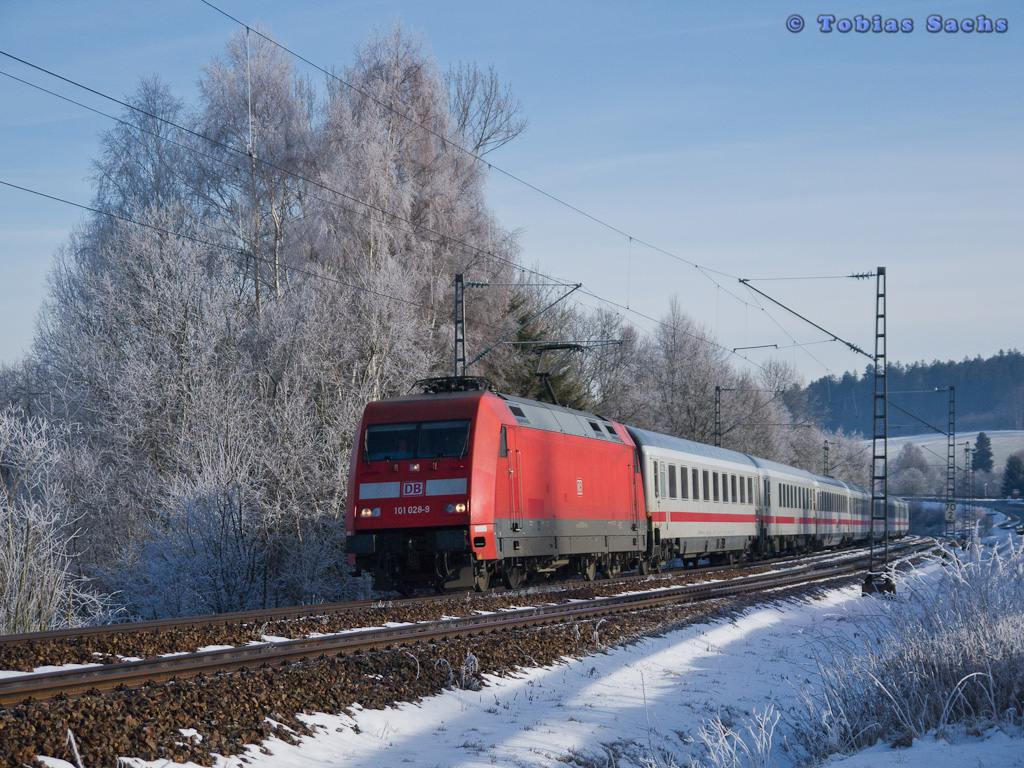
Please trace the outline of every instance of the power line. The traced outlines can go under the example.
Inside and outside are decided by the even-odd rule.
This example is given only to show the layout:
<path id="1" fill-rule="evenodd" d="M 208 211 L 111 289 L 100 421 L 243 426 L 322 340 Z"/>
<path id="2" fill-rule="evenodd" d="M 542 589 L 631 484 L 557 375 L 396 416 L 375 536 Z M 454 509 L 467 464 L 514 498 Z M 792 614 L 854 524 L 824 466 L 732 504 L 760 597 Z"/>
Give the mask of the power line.
<path id="1" fill-rule="evenodd" d="M 386 217 L 407 224 L 414 229 L 408 234 L 419 235 L 423 232 L 430 233 L 445 241 L 481 255 L 494 257 L 495 253 L 465 242 L 412 221 L 372 203 L 367 202 L 292 171 L 181 125 L 167 118 L 159 116 L 40 66 L 27 61 L 0 49 L 0 54 L 31 68 L 145 116 L 170 126 L 205 141 L 305 183 L 313 185 L 333 194 L 377 212 Z M 344 210 L 359 215 L 365 215 L 347 208 L 341 205 Z"/>
<path id="2" fill-rule="evenodd" d="M 127 109 L 153 119 L 242 156 L 252 159 L 268 167 L 377 211 L 381 214 L 431 233 L 447 241 L 505 263 L 513 267 L 550 280 L 559 280 L 548 275 L 524 267 L 491 251 L 487 251 L 417 224 L 382 208 L 345 194 L 314 180 L 309 179 L 260 158 L 256 158 L 234 147 L 187 128 L 169 119 L 159 116 L 73 80 L 0 50 L 1 54 L 32 68 L 113 102 Z M 189 239 L 214 247 L 227 248 L 243 255 L 250 255 L 256 260 L 271 264 L 269 260 L 236 248 L 231 248 L 180 233 L 175 233 L 123 216 L 49 195 L 27 188 L 5 182 L 0 182 L 8 186 L 99 214 L 113 217 L 131 223 Z M 141 126 L 135 125 L 16 77 L 0 72 L 20 82 L 133 128 L 155 135 Z M 698 340 L 732 354 L 731 350 L 719 344 L 658 320 L 636 310 L 625 308 L 630 312 L 671 330 L 681 332 Z M 596 300 L 622 307 L 601 297 L 588 289 L 584 292 Z M 175 145 L 213 159 L 217 159 L 167 138 Z M 290 265 L 292 271 L 315 276 L 319 275 Z M 323 276 L 332 281 L 355 289 L 359 288 L 343 281 Z M 745 356 L 736 355 L 759 369 L 765 369 Z M 340 206 L 345 210 L 357 215 L 369 215 Z M 386 298 L 397 298 L 378 292 L 372 292 Z M 420 307 L 426 306 L 413 302 L 405 302 Z M 562 285 L 573 285 L 567 281 L 562 281 Z M 407 233 L 419 235 L 415 230 Z"/>
<path id="3" fill-rule="evenodd" d="M 236 170 L 242 170 L 239 166 L 230 165 L 227 160 L 203 152 L 195 147 L 184 144 L 166 136 L 162 136 L 144 126 L 132 123 L 4 71 L 0 69 L 0 74 L 25 85 L 133 129 L 143 132 L 172 144 L 191 153 L 220 163 Z M 515 269 L 547 279 L 556 281 L 556 285 L 571 285 L 570 281 L 553 277 L 525 267 L 492 251 L 488 251 L 455 239 L 450 236 L 442 234 L 439 236 L 454 244 L 460 245 L 481 255 L 489 256 L 510 266 Z M 103 94 L 103 97 L 139 113 L 176 128 L 181 128 L 177 124 Z M 365 211 L 357 211 L 336 201 L 327 200 L 316 196 L 311 196 L 316 200 L 338 208 L 354 215 L 370 217 Z M 335 192 L 332 189 L 316 182 L 311 182 L 328 192 Z M 400 231 L 413 235 L 418 235 L 416 231 L 400 228 Z M 57 198 L 50 198 L 75 206 L 79 204 Z M 25 190 L 44 197 L 51 197 L 26 188 Z M 216 144 L 213 140 L 199 134 L 194 135 Z M 214 230 L 230 236 L 236 236 L 225 230 Z M 106 215 L 110 213 L 89 208 L 89 210 Z M 71 81 L 73 85 L 89 90 L 87 86 L 81 86 Z M 380 209 L 385 215 L 396 216 Z"/>
<path id="4" fill-rule="evenodd" d="M 271 261 L 235 247 L 213 242 L 182 232 L 172 230 L 116 213 L 96 208 L 5 181 L 0 178 L 0 184 L 11 188 L 107 217 L 174 237 L 190 241 L 199 244 L 253 258 L 266 264 L 273 265 Z M 298 267 L 288 266 L 290 271 L 329 281 L 346 287 L 410 305 L 415 307 L 430 310 L 429 306 L 344 281 L 321 273 L 309 271 Z"/>
<path id="5" fill-rule="evenodd" d="M 783 333 L 793 343 L 781 348 L 799 348 L 809 357 L 817 363 L 829 374 L 834 375 L 831 369 L 805 348 L 811 344 L 824 343 L 832 343 L 832 339 L 806 343 L 798 343 L 795 338 L 760 302 L 754 295 L 755 306 L 768 317 Z M 749 291 L 752 287 L 747 286 Z"/>
<path id="6" fill-rule="evenodd" d="M 832 340 L 837 341 L 843 344 L 853 351 L 871 359 L 875 359 L 859 347 L 841 338 L 788 307 L 760 290 L 749 284 L 749 280 L 745 279 L 738 280 L 752 290 L 763 296 L 791 314 L 792 314 L 812 326 L 832 337 Z"/>
<path id="7" fill-rule="evenodd" d="M 409 225 L 414 229 L 405 231 L 417 237 L 425 232 L 436 236 L 444 241 L 470 251 L 508 264 L 514 268 L 550 279 L 554 278 L 524 267 L 491 251 L 486 250 L 407 219 L 383 208 L 332 188 L 318 181 L 308 178 L 225 143 L 188 128 L 166 118 L 154 114 L 121 100 L 4 51 L 0 49 L 0 54 L 31 68 L 117 104 L 125 108 L 146 116 L 229 151 L 296 179 L 319 188 L 392 219 Z M 205 4 L 298 59 L 305 62 L 328 76 L 366 96 L 381 106 L 433 135 L 441 141 L 461 151 L 465 152 L 477 160 L 486 163 L 489 169 L 493 169 L 529 187 L 563 205 L 628 238 L 656 251 L 694 267 L 719 288 L 746 306 L 752 306 L 718 283 L 710 273 L 733 277 L 725 272 L 708 268 L 653 245 L 639 238 L 633 237 L 619 229 L 575 207 L 547 192 L 484 160 L 478 155 L 467 150 L 449 139 L 390 106 L 382 103 L 369 94 L 272 39 L 231 16 L 205 0 L 201 0 Z M 136 126 L 63 96 L 3 72 L 9 77 L 104 116 L 142 131 L 151 132 L 140 126 Z M 588 290 L 588 294 L 597 300 L 613 305 L 668 328 L 686 333 L 683 329 L 664 323 L 640 312 L 603 298 Z M 338 207 L 352 214 L 369 217 L 369 213 L 362 211 L 356 211 L 335 201 L 325 201 L 314 196 L 314 198 Z M 732 354 L 736 354 L 726 347 L 693 334 L 688 334 L 695 338 Z M 57 198 L 50 198 L 105 215 L 113 215 L 108 212 L 91 208 Z M 212 157 L 190 147 L 186 147 L 168 138 L 170 142 L 206 157 Z M 740 358 L 760 369 L 765 369 L 744 355 L 736 355 Z M 802 319 L 820 329 L 817 325 L 797 314 Z M 264 259 L 251 254 L 255 259 L 269 263 Z M 296 267 L 288 267 L 294 271 L 304 272 Z M 34 190 L 18 187 L 34 194 Z M 751 290 L 762 293 L 748 284 Z M 345 285 L 349 285 L 341 281 L 335 281 Z M 842 341 L 837 336 L 832 339 Z M 227 161 L 219 160 L 227 165 Z M 238 166 L 230 166 L 237 170 Z M 814 356 L 810 356 L 821 364 Z M 740 282 L 746 282 L 737 277 Z M 563 283 L 570 285 L 567 280 Z"/>
<path id="8" fill-rule="evenodd" d="M 587 288 L 582 288 L 581 292 L 604 304 L 615 307 L 647 320 L 667 329 L 679 332 L 696 340 L 740 358 L 762 371 L 766 370 L 764 367 L 744 356 L 718 343 L 697 335 L 684 329 L 657 319 L 639 311 L 597 295 Z"/>
<path id="9" fill-rule="evenodd" d="M 733 275 L 701 265 L 629 234 L 625 231 L 504 169 L 484 159 L 479 155 L 387 103 L 381 101 L 366 91 L 342 78 L 335 73 L 319 65 L 220 8 L 208 0 L 200 0 L 203 4 L 242 27 L 330 78 L 362 95 L 378 106 L 394 114 L 438 139 L 448 146 L 465 154 L 476 161 L 564 207 L 621 236 L 678 261 L 697 268 L 717 285 L 709 273 L 717 274 L 730 278 L 739 279 Z"/>

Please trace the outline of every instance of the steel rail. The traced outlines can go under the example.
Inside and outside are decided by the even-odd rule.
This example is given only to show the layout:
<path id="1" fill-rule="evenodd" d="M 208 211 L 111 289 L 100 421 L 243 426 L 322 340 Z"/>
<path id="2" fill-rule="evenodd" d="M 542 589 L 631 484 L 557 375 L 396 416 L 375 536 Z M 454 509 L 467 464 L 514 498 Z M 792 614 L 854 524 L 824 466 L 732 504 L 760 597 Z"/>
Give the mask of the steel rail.
<path id="1" fill-rule="evenodd" d="M 310 658 L 458 636 L 465 636 L 590 618 L 611 614 L 738 595 L 753 591 L 773 589 L 840 577 L 862 569 L 867 555 L 842 564 L 815 564 L 800 566 L 783 573 L 756 574 L 723 581 L 681 586 L 562 604 L 526 607 L 496 614 L 476 615 L 395 627 L 361 629 L 339 634 L 160 657 L 142 660 L 21 675 L 0 679 L 0 706 L 9 706 L 28 699 L 47 700 L 59 696 L 76 697 L 89 692 L 101 692 L 178 678 L 232 671 L 269 665 L 274 666 Z M 930 542 L 908 546 L 909 554 L 934 546 Z"/>
<path id="2" fill-rule="evenodd" d="M 450 599 L 456 592 L 450 593 L 329 603 L 254 610 L 186 617 L 48 630 L 0 636 L 0 647 L 35 642 L 124 634 L 136 634 L 249 624 L 300 619 L 329 615 L 341 615 L 386 604 L 398 606 L 407 606 Z M 800 556 L 787 556 L 764 561 L 756 561 L 727 565 L 707 566 L 685 571 L 667 571 L 660 576 L 667 579 L 675 575 L 705 574 L 748 567 L 783 565 L 787 562 L 800 559 Z M 602 586 L 641 581 L 647 582 L 658 576 L 630 575 L 601 581 Z M 560 590 L 567 586 L 579 586 L 596 582 L 568 580 L 551 585 L 550 590 Z M 816 553 L 815 557 L 832 557 L 856 554 L 855 550 Z M 503 590 L 496 589 L 489 592 L 479 593 L 480 597 L 509 593 Z M 534 590 L 538 587 L 524 587 Z"/>

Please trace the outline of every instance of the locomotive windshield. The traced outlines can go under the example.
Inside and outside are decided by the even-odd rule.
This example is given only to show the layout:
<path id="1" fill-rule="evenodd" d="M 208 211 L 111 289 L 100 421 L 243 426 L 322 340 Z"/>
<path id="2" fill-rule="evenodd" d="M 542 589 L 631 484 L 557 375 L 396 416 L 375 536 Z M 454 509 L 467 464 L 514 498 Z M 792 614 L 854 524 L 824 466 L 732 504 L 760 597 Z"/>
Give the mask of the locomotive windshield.
<path id="1" fill-rule="evenodd" d="M 445 458 L 450 457 L 463 457 L 468 451 L 470 420 L 465 420 L 441 421 L 379 425 L 367 426 L 364 445 L 364 457 L 366 461 Z"/>

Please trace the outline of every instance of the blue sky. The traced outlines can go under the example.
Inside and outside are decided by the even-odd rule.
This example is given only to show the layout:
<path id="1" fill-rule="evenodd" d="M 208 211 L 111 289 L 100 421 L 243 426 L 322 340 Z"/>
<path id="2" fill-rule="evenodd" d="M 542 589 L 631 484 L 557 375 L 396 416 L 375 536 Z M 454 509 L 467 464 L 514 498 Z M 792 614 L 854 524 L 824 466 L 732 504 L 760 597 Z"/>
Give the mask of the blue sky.
<path id="1" fill-rule="evenodd" d="M 727 348 L 777 344 L 743 353 L 759 364 L 772 354 L 796 364 L 806 379 L 862 368 L 869 362 L 744 289 L 736 279 L 845 275 L 887 266 L 889 360 L 957 359 L 1024 345 L 1021 305 L 1024 214 L 1024 6 L 1010 2 L 901 2 L 898 14 L 884 11 L 893 3 L 714 2 L 387 2 L 217 0 L 214 4 L 250 24 L 263 24 L 279 41 L 322 66 L 342 68 L 373 27 L 397 19 L 421 33 L 443 69 L 462 60 L 494 66 L 521 99 L 531 127 L 488 160 L 628 234 L 627 238 L 494 173 L 489 197 L 504 226 L 521 231 L 524 264 L 585 286 L 604 299 L 659 317 L 673 296 Z M 4 0 L 0 5 L 0 49 L 118 98 L 133 91 L 141 75 L 159 74 L 186 100 L 194 99 L 201 66 L 219 54 L 236 25 L 197 0 L 93 1 Z M 0 76 L 0 180 L 87 204 L 89 164 L 109 121 Z M 83 212 L 0 186 L 0 361 L 12 363 L 28 348 L 52 257 Z M 872 350 L 875 281 L 776 280 L 755 285 L 844 339 Z M 816 20 L 821 13 L 849 19 L 876 14 L 914 21 L 912 33 L 822 33 Z M 931 17 L 1007 19 L 1005 34 L 928 33 L 926 21 Z M 119 109 L 0 56 L 0 69 L 116 114 Z M 806 26 L 796 35 L 785 28 L 790 15 L 801 14 Z M 628 319 L 649 330 L 652 323 L 622 310 Z M 636 241 L 648 242 L 679 258 L 671 258 Z"/>

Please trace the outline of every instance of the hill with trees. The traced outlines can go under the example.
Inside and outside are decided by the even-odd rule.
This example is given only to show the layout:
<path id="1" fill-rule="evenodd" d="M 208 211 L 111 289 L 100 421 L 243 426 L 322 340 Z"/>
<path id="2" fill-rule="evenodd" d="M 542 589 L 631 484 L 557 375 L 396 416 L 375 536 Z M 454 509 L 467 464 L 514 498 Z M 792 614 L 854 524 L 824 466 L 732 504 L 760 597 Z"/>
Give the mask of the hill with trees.
<path id="1" fill-rule="evenodd" d="M 1013 348 L 986 359 L 978 357 L 961 361 L 904 364 L 890 363 L 888 373 L 890 435 L 908 435 L 935 432 L 928 425 L 945 432 L 948 425 L 949 397 L 947 389 L 954 386 L 956 431 L 999 430 L 1024 430 L 1024 354 Z M 808 397 L 820 406 L 824 414 L 823 426 L 827 429 L 870 436 L 872 432 L 874 369 L 870 364 L 861 375 L 848 372 L 840 378 L 829 376 L 814 381 L 805 390 Z"/>

